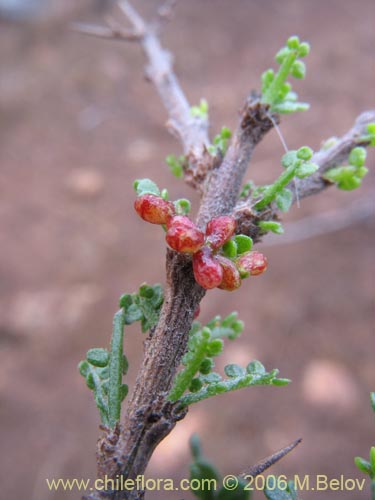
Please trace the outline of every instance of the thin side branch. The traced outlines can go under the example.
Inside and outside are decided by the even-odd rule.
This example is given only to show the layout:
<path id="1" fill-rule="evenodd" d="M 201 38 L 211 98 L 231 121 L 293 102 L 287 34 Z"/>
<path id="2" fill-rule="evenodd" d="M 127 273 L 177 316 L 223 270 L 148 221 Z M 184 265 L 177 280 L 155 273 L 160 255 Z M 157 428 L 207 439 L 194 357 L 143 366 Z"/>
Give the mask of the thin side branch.
<path id="1" fill-rule="evenodd" d="M 83 23 L 73 23 L 69 26 L 71 30 L 76 32 L 82 34 L 99 38 L 119 40 L 134 42 L 135 41 L 139 41 L 141 37 L 141 34 L 133 31 L 125 30 L 121 28 L 117 27 L 95 25 Z"/>
<path id="2" fill-rule="evenodd" d="M 311 161 L 315 163 L 319 166 L 319 170 L 311 176 L 305 179 L 298 181 L 298 199 L 293 185 L 290 187 L 293 193 L 293 203 L 305 197 L 317 194 L 323 190 L 333 185 L 332 183 L 324 179 L 323 174 L 330 169 L 346 162 L 352 149 L 357 146 L 365 146 L 369 145 L 365 141 L 361 141 L 360 137 L 366 133 L 366 128 L 368 124 L 375 122 L 375 110 L 371 110 L 363 113 L 357 118 L 354 125 L 347 133 L 337 140 L 336 144 L 327 150 L 322 150 L 314 154 Z M 255 242 L 259 241 L 261 237 L 261 231 L 256 223 L 262 220 L 278 220 L 280 213 L 274 204 L 263 212 L 258 212 L 252 209 L 252 199 L 249 200 L 239 201 L 236 205 L 234 213 L 237 223 L 237 232 L 251 236 Z"/>
<path id="3" fill-rule="evenodd" d="M 128 1 L 124 0 L 119 2 L 119 6 L 132 25 L 136 32 L 144 33 L 140 42 L 149 62 L 147 73 L 148 76 L 155 86 L 164 105 L 169 115 L 169 127 L 176 132 L 182 144 L 185 155 L 189 155 L 193 154 L 197 163 L 204 156 L 205 147 L 209 145 L 208 132 L 208 123 L 205 119 L 193 117 L 190 111 L 190 106 L 186 97 L 181 88 L 177 78 L 172 69 L 172 58 L 169 52 L 163 49 L 156 35 L 152 26 L 146 24 L 141 17 Z"/>
<path id="4" fill-rule="evenodd" d="M 295 243 L 308 239 L 342 230 L 352 225 L 361 223 L 374 216 L 375 210 L 374 204 L 375 192 L 371 192 L 366 198 L 358 200 L 345 207 L 305 217 L 297 221 L 288 224 L 286 234 L 281 236 L 275 235 L 268 236 L 261 247 L 276 246 Z"/>
<path id="5" fill-rule="evenodd" d="M 276 463 L 289 453 L 295 448 L 302 442 L 302 438 L 299 438 L 286 447 L 281 449 L 273 454 L 267 457 L 256 464 L 246 471 L 240 474 L 240 477 L 248 477 L 250 476 L 255 477 L 261 474 L 266 470 Z"/>
<path id="6" fill-rule="evenodd" d="M 324 179 L 322 176 L 327 170 L 345 163 L 351 151 L 354 147 L 363 145 L 366 146 L 366 142 L 360 142 L 360 138 L 366 131 L 366 127 L 371 123 L 375 122 L 375 110 L 369 110 L 358 116 L 353 127 L 330 148 L 326 151 L 322 150 L 314 154 L 311 161 L 315 163 L 319 166 L 319 170 L 311 176 L 298 182 L 299 199 L 316 194 L 332 184 Z M 294 203 L 296 200 L 296 196 L 294 196 Z"/>

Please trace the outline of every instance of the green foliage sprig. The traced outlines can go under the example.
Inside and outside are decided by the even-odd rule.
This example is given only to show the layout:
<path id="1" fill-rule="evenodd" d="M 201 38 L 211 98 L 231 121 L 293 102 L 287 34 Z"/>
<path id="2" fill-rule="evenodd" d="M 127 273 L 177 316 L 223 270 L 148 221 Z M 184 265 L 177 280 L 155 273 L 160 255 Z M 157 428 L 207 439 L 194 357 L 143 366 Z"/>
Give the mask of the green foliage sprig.
<path id="1" fill-rule="evenodd" d="M 183 176 L 184 171 L 184 167 L 187 161 L 185 156 L 181 155 L 177 157 L 177 156 L 172 154 L 167 156 L 165 160 L 170 169 L 171 173 L 176 177 L 178 178 L 182 178 Z"/>
<path id="2" fill-rule="evenodd" d="M 298 111 L 304 111 L 309 108 L 309 104 L 296 101 L 298 97 L 296 93 L 291 91 L 291 84 L 287 82 L 289 76 L 299 79 L 305 78 L 306 70 L 304 62 L 299 59 L 307 56 L 310 50 L 310 45 L 306 42 L 301 42 L 297 36 L 291 36 L 288 40 L 285 46 L 276 54 L 275 60 L 281 66 L 276 74 L 272 69 L 269 69 L 262 74 L 262 93 L 261 102 L 270 105 L 270 111 L 278 113 L 290 113 Z"/>
<path id="3" fill-rule="evenodd" d="M 96 404 L 98 408 L 102 424 L 112 428 L 119 422 L 121 414 L 121 405 L 128 392 L 128 386 L 122 383 L 122 379 L 128 370 L 128 361 L 123 352 L 123 345 L 124 327 L 137 321 L 141 322 L 143 332 L 155 326 L 158 319 L 163 301 L 163 291 L 160 285 L 151 286 L 144 284 L 140 288 L 138 293 L 122 295 L 120 299 L 120 310 L 114 315 L 110 351 L 102 348 L 94 348 L 89 350 L 86 355 L 86 359 L 80 362 L 78 366 L 81 375 L 85 378 L 88 388 L 93 391 Z"/>
<path id="4" fill-rule="evenodd" d="M 190 109 L 191 116 L 202 119 L 203 120 L 207 120 L 208 118 L 208 114 L 209 108 L 208 103 L 205 99 L 201 99 L 199 105 L 197 106 L 192 106 Z"/>
<path id="5" fill-rule="evenodd" d="M 208 151 L 212 156 L 216 156 L 219 152 L 223 156 L 226 152 L 228 147 L 229 141 L 232 137 L 232 133 L 230 129 L 224 126 L 223 126 L 219 134 L 214 137 L 212 145 L 208 146 Z"/>
<path id="6" fill-rule="evenodd" d="M 265 496 L 269 500 L 298 500 L 297 492 L 293 481 L 282 480 L 276 476 L 269 475 L 267 478 L 266 485 L 263 491 Z"/>
<path id="7" fill-rule="evenodd" d="M 286 187 L 295 177 L 302 179 L 311 175 L 320 168 L 316 164 L 311 162 L 313 151 L 308 147 L 304 146 L 296 151 L 290 151 L 283 155 L 281 162 L 283 167 L 285 168 L 284 172 L 277 178 L 273 184 L 263 189 L 262 199 L 255 204 L 254 208 L 259 211 L 264 209 L 274 201 L 279 209 L 284 212 L 288 211 L 292 203 L 293 197 L 292 192 Z"/>
<path id="8" fill-rule="evenodd" d="M 193 489 L 192 493 L 201 500 L 250 500 L 250 491 L 244 490 L 248 482 L 240 477 L 235 479 L 237 486 L 232 489 L 226 488 L 222 486 L 222 479 L 216 467 L 208 460 L 204 456 L 202 452 L 199 438 L 197 435 L 193 435 L 190 440 L 191 451 L 193 458 L 193 462 L 190 466 L 190 483 L 193 484 L 194 479 L 197 484 L 201 485 L 200 489 Z M 220 487 L 215 489 L 207 487 L 215 484 Z"/>
<path id="9" fill-rule="evenodd" d="M 355 147 L 350 153 L 347 166 L 341 166 L 330 169 L 323 176 L 325 179 L 335 183 L 338 188 L 342 190 L 348 191 L 356 189 L 361 186 L 363 177 L 368 174 L 368 170 L 365 166 L 365 163 L 367 155 L 366 149 L 362 147 Z"/>
<path id="10" fill-rule="evenodd" d="M 363 458 L 358 456 L 354 459 L 356 465 L 358 469 L 368 475 L 371 481 L 371 489 L 372 497 L 371 495 L 372 500 L 375 500 L 375 446 L 372 446 L 370 450 L 369 457 L 369 461 Z M 370 393 L 370 401 L 373 412 L 375 413 L 375 392 Z"/>
<path id="11" fill-rule="evenodd" d="M 141 328 L 143 333 L 149 330 L 156 325 L 160 314 L 160 310 L 163 302 L 163 288 L 158 284 L 151 286 L 144 284 L 139 289 L 138 293 L 128 294 L 123 294 L 120 298 L 120 306 L 124 309 L 125 313 L 124 317 L 126 326 L 138 321 L 141 321 Z"/>
<path id="12" fill-rule="evenodd" d="M 243 329 L 243 322 L 237 319 L 237 313 L 233 313 L 222 320 L 218 315 L 204 327 L 197 321 L 191 330 L 188 345 L 188 350 L 181 363 L 185 366 L 176 376 L 171 390 L 168 396 L 169 400 L 173 402 L 179 401 L 182 408 L 215 395 L 254 385 L 285 385 L 289 383 L 289 379 L 277 379 L 278 369 L 267 372 L 260 361 L 253 361 L 243 368 L 235 364 L 226 365 L 224 371 L 227 378 L 223 378 L 220 374 L 213 372 L 214 364 L 213 358 L 221 354 L 223 347 L 223 338 L 226 337 L 231 340 L 238 337 Z"/>

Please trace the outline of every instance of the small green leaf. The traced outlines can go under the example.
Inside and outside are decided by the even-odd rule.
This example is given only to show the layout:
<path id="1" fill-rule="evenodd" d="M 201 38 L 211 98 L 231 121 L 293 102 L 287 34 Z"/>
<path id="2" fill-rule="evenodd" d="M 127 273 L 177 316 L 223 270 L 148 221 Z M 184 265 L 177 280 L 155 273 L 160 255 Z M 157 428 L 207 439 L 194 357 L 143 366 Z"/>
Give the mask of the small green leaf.
<path id="1" fill-rule="evenodd" d="M 202 387 L 203 383 L 202 382 L 199 378 L 194 378 L 191 382 L 189 387 L 189 391 L 193 393 L 199 391 Z"/>
<path id="2" fill-rule="evenodd" d="M 176 177 L 179 178 L 183 177 L 183 162 L 185 158 L 181 155 L 178 159 L 175 155 L 168 155 L 165 160 L 170 169 L 171 173 Z"/>
<path id="3" fill-rule="evenodd" d="M 371 471 L 372 475 L 374 475 L 375 477 L 375 448 L 373 445 L 370 450 L 369 458 L 370 458 Z"/>
<path id="4" fill-rule="evenodd" d="M 124 384 L 123 383 L 120 387 L 120 397 L 121 401 L 124 401 L 128 393 L 128 385 Z"/>
<path id="5" fill-rule="evenodd" d="M 179 199 L 174 202 L 176 213 L 178 215 L 185 215 L 189 213 L 191 209 L 191 204 L 189 200 L 185 199 Z"/>
<path id="6" fill-rule="evenodd" d="M 87 386 L 90 390 L 94 390 L 96 386 L 94 377 L 92 372 L 91 371 L 87 373 L 86 378 L 86 382 Z"/>
<path id="7" fill-rule="evenodd" d="M 214 361 L 211 359 L 213 358 L 207 358 L 203 360 L 200 366 L 199 371 L 201 374 L 206 375 L 210 373 L 214 366 Z"/>
<path id="8" fill-rule="evenodd" d="M 311 175 L 316 172 L 319 168 L 319 167 L 316 163 L 306 162 L 301 165 L 296 169 L 295 174 L 299 179 L 302 179 L 307 177 Z"/>
<path id="9" fill-rule="evenodd" d="M 256 360 L 254 360 L 247 365 L 246 370 L 249 374 L 254 374 L 252 373 L 261 374 L 266 373 L 265 367 L 264 366 L 260 361 Z"/>
<path id="10" fill-rule="evenodd" d="M 296 162 L 298 158 L 297 157 L 297 151 L 296 151 L 292 150 L 294 151 L 289 151 L 282 156 L 281 163 L 284 168 L 287 169 L 295 165 Z"/>
<path id="11" fill-rule="evenodd" d="M 277 386 L 285 386 L 290 384 L 291 382 L 291 380 L 286 378 L 276 378 L 272 381 L 272 385 Z"/>
<path id="12" fill-rule="evenodd" d="M 86 357 L 87 361 L 92 365 L 98 367 L 104 367 L 108 365 L 110 357 L 109 353 L 106 349 L 100 348 L 92 348 L 87 352 Z"/>
<path id="13" fill-rule="evenodd" d="M 85 359 L 78 364 L 78 369 L 81 375 L 86 378 L 87 375 L 90 369 L 88 362 Z"/>
<path id="14" fill-rule="evenodd" d="M 282 226 L 279 222 L 273 221 L 259 221 L 258 225 L 263 231 L 268 232 L 268 231 L 272 232 L 276 234 L 283 234 L 284 230 Z"/>
<path id="15" fill-rule="evenodd" d="M 207 355 L 211 357 L 217 356 L 222 352 L 223 348 L 223 343 L 222 339 L 215 339 L 210 341 L 207 347 Z"/>
<path id="16" fill-rule="evenodd" d="M 144 179 L 135 180 L 133 185 L 136 192 L 138 196 L 140 196 L 144 194 L 153 194 L 157 196 L 160 196 L 160 191 L 158 187 L 154 182 L 149 179 L 146 178 Z"/>
<path id="17" fill-rule="evenodd" d="M 354 460 L 355 464 L 359 470 L 360 470 L 366 474 L 370 475 L 371 473 L 371 467 L 370 463 L 366 460 L 362 458 L 357 456 Z"/>
<path id="18" fill-rule="evenodd" d="M 233 489 L 229 489 L 222 487 L 218 492 L 215 498 L 217 500 L 250 500 L 250 492 L 247 487 L 249 486 L 249 482 L 241 478 L 236 478 L 236 487 Z"/>
<path id="19" fill-rule="evenodd" d="M 298 500 L 296 491 L 292 480 L 287 483 L 283 478 L 282 482 L 277 476 L 267 476 L 266 486 L 264 489 L 264 493 L 265 497 L 269 500 Z"/>
<path id="20" fill-rule="evenodd" d="M 366 157 L 366 150 L 362 147 L 356 147 L 350 152 L 349 159 L 349 164 L 354 166 L 357 167 L 363 167 L 365 163 Z"/>
<path id="21" fill-rule="evenodd" d="M 234 239 L 237 245 L 237 252 L 238 254 L 242 254 L 246 252 L 251 250 L 253 246 L 253 241 L 251 237 L 245 235 L 239 234 L 241 235 L 236 235 Z"/>
<path id="22" fill-rule="evenodd" d="M 370 395 L 370 403 L 373 411 L 375 414 L 375 392 L 371 392 Z"/>
<path id="23" fill-rule="evenodd" d="M 299 49 L 300 44 L 299 37 L 295 35 L 290 37 L 289 38 L 287 41 L 287 47 L 290 49 L 295 50 Z"/>
<path id="24" fill-rule="evenodd" d="M 237 249 L 237 244 L 235 240 L 233 239 L 231 239 L 225 243 L 222 248 L 223 254 L 227 257 L 231 259 L 234 259 L 237 255 L 238 250 Z"/>
<path id="25" fill-rule="evenodd" d="M 274 105 L 272 109 L 275 113 L 284 114 L 288 114 L 296 112 L 305 111 L 307 111 L 310 107 L 311 106 L 307 103 L 290 101 L 285 101 Z"/>
<path id="26" fill-rule="evenodd" d="M 296 154 L 297 158 L 302 160 L 307 161 L 311 159 L 313 154 L 313 150 L 310 148 L 306 146 L 305 146 L 298 149 Z"/>
<path id="27" fill-rule="evenodd" d="M 240 366 L 236 364 L 229 364 L 224 367 L 224 371 L 227 376 L 231 378 L 240 377 L 245 375 L 246 374 L 246 370 Z"/>
<path id="28" fill-rule="evenodd" d="M 190 110 L 192 116 L 195 117 L 203 119 L 207 119 L 208 117 L 208 103 L 205 99 L 201 99 L 200 102 L 199 106 L 192 106 Z"/>
<path id="29" fill-rule="evenodd" d="M 276 195 L 275 200 L 277 207 L 283 212 L 287 212 L 292 204 L 293 199 L 293 195 L 291 191 L 286 188 L 284 188 Z"/>
<path id="30" fill-rule="evenodd" d="M 161 192 L 161 198 L 167 201 L 168 201 L 169 197 L 169 194 L 167 189 L 163 189 Z"/>
<path id="31" fill-rule="evenodd" d="M 310 52 L 310 44 L 306 42 L 301 42 L 303 43 L 300 43 L 298 51 L 298 56 L 304 58 L 302 57 L 306 57 Z"/>
<path id="32" fill-rule="evenodd" d="M 291 68 L 290 74 L 295 78 L 298 79 L 304 79 L 306 75 L 306 67 L 304 63 L 304 62 L 298 60 L 294 62 Z"/>

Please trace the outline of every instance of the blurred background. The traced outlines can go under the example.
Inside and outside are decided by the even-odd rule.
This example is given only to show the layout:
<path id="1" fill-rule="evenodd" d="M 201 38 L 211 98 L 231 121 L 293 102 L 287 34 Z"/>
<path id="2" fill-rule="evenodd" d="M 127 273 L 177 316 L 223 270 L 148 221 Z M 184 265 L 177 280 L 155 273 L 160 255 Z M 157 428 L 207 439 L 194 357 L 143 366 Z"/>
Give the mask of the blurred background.
<path id="1" fill-rule="evenodd" d="M 1 436 L 0 481 L 3 498 L 53 499 L 80 498 L 78 492 L 48 492 L 45 478 L 95 478 L 95 452 L 99 421 L 92 395 L 75 368 L 90 347 L 108 346 L 112 319 L 120 294 L 135 291 L 142 282 L 163 282 L 165 245 L 159 228 L 142 223 L 133 210 L 133 179 L 149 176 L 168 189 L 172 198 L 189 197 L 196 207 L 199 200 L 194 192 L 170 174 L 163 159 L 170 153 L 180 154 L 179 146 L 164 128 L 167 118 L 154 89 L 144 78 L 144 57 L 137 44 L 95 39 L 69 32 L 68 25 L 74 21 L 103 23 L 109 13 L 122 23 L 122 15 L 109 0 L 0 0 L 0 159 L 1 163 L 0 204 L 1 243 L 0 280 L 0 422 Z M 227 345 L 218 366 L 260 359 L 268 369 L 279 368 L 282 376 L 294 380 L 287 388 L 253 388 L 217 397 L 196 405 L 157 450 L 147 472 L 148 477 L 188 478 L 188 438 L 194 431 L 201 435 L 205 452 L 225 474 L 236 474 L 300 436 L 304 443 L 272 470 L 276 473 L 360 477 L 352 457 L 367 455 L 374 436 L 374 420 L 369 403 L 369 392 L 375 389 L 374 356 L 374 266 L 373 174 L 369 174 L 360 190 L 346 194 L 333 188 L 295 207 L 285 219 L 286 236 L 266 239 L 258 247 L 269 257 L 269 271 L 262 277 L 247 280 L 239 293 L 209 292 L 202 303 L 201 321 L 236 310 L 247 325 L 241 339 Z M 204 97 L 209 101 L 212 135 L 224 125 L 234 128 L 242 102 L 251 89 L 258 89 L 261 72 L 272 64 L 275 53 L 293 33 L 312 43 L 306 82 L 292 82 L 303 101 L 311 102 L 311 112 L 283 118 L 281 128 L 290 149 L 307 144 L 317 150 L 322 140 L 349 130 L 358 114 L 375 106 L 374 35 L 375 3 L 371 0 L 266 0 L 193 0 L 177 4 L 174 19 L 162 32 L 163 44 L 175 54 L 175 69 L 192 105 Z M 283 148 L 275 132 L 271 132 L 257 149 L 248 173 L 257 182 L 270 182 L 279 172 Z M 307 217 L 304 228 L 311 233 L 316 215 L 344 213 L 345 228 L 301 241 L 292 224 Z M 142 354 L 142 335 L 137 326 L 126 329 L 125 350 L 131 364 L 127 381 L 132 389 Z M 304 500 L 316 498 L 365 499 L 370 495 L 367 491 L 302 493 Z M 136 7 L 149 19 L 154 16 L 159 1 L 139 0 Z M 156 500 L 192 498 L 190 494 L 152 492 L 147 496 Z M 365 209 L 353 222 L 358 204 Z M 369 155 L 368 166 L 374 166 L 374 154 Z"/>

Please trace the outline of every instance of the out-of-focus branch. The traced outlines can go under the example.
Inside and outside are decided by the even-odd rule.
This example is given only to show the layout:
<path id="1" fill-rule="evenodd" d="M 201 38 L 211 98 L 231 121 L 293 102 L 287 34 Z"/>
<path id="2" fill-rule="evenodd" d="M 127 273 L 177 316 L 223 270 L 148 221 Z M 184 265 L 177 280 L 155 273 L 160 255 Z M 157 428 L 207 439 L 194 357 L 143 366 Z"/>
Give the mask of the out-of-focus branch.
<path id="1" fill-rule="evenodd" d="M 204 152 L 204 147 L 209 145 L 209 141 L 207 132 L 208 128 L 208 123 L 206 119 L 199 118 L 191 116 L 190 106 L 185 95 L 182 90 L 172 67 L 172 58 L 169 52 L 163 49 L 151 25 L 147 25 L 144 21 L 127 0 L 121 0 L 118 5 L 129 20 L 136 32 L 143 33 L 140 42 L 148 59 L 147 75 L 154 84 L 165 107 L 169 115 L 169 127 L 177 133 L 186 155 L 194 154 L 196 160 L 200 160 Z"/>
<path id="2" fill-rule="evenodd" d="M 100 38 L 111 39 L 116 39 L 126 41 L 135 41 L 139 42 L 142 35 L 134 31 L 126 30 L 116 26 L 107 26 L 95 25 L 83 23 L 71 23 L 70 26 L 71 30 L 77 32 L 81 34 L 92 36 Z"/>
<path id="3" fill-rule="evenodd" d="M 275 246 L 294 243 L 318 236 L 338 231 L 366 220 L 375 215 L 375 192 L 371 192 L 370 194 L 345 207 L 305 217 L 295 222 L 288 223 L 286 234 L 281 236 L 273 235 L 267 235 L 262 247 Z"/>

